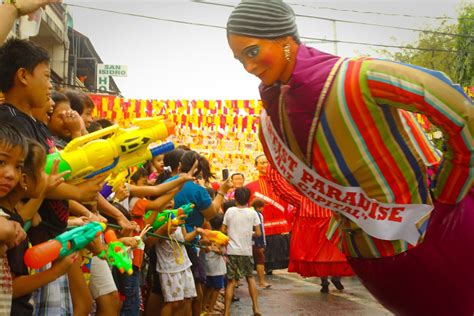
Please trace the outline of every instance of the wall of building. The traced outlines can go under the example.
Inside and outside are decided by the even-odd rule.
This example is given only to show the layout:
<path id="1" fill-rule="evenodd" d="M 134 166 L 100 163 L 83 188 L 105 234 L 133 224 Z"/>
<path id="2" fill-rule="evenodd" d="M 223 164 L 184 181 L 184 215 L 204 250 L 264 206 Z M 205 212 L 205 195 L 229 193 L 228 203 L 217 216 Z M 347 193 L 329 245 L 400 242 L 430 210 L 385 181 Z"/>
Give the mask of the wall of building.
<path id="1" fill-rule="evenodd" d="M 51 56 L 51 67 L 55 74 L 60 78 L 62 82 L 67 82 L 68 69 L 69 41 L 67 35 L 67 30 L 65 10 L 62 6 L 47 6 L 43 14 L 39 32 L 37 36 L 31 37 L 28 39 L 43 47 L 48 50 Z"/>

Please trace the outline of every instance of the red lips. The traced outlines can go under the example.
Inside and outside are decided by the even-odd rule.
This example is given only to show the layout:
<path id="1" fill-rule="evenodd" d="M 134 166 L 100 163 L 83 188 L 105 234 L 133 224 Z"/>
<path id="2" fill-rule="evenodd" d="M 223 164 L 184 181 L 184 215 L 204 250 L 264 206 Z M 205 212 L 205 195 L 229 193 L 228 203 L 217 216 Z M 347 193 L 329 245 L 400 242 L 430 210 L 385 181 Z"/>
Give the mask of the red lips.
<path id="1" fill-rule="evenodd" d="M 0 184 L 0 192 L 5 192 L 7 193 L 11 191 L 13 187 L 11 184 Z"/>

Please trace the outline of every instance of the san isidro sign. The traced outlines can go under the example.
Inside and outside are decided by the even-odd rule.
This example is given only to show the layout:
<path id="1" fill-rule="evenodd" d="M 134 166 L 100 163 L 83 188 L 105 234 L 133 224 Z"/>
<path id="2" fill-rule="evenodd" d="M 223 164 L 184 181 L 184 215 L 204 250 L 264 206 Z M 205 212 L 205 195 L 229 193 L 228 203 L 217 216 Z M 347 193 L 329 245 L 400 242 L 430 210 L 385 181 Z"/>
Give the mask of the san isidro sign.
<path id="1" fill-rule="evenodd" d="M 97 64 L 97 89 L 101 92 L 106 92 L 110 90 L 110 76 L 119 77 L 127 77 L 128 73 L 127 66 L 125 65 Z"/>

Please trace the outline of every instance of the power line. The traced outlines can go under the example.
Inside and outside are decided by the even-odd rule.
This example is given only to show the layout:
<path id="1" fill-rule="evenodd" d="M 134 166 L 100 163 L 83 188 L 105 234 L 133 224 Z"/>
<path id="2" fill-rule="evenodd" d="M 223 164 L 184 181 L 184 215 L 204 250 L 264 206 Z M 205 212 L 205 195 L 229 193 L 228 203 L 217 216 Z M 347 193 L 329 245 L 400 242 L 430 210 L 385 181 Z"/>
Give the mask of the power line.
<path id="1" fill-rule="evenodd" d="M 352 24 L 371 26 L 404 30 L 441 35 L 456 37 L 474 38 L 474 36 L 467 34 L 460 34 L 444 32 L 428 30 L 419 29 L 406 27 L 398 26 L 385 25 L 376 23 L 364 22 L 348 20 L 329 18 L 318 16 L 295 14 L 296 16 L 300 17 L 316 19 L 323 20 L 332 21 L 341 23 Z"/>
<path id="2" fill-rule="evenodd" d="M 406 27 L 398 26 L 394 26 L 375 23 L 347 20 L 331 18 L 319 16 L 298 14 L 294 13 L 296 17 L 300 17 L 335 22 L 350 24 L 355 24 L 362 25 L 379 27 L 396 29 L 412 31 L 426 33 L 457 37 L 474 38 L 474 35 L 464 34 L 460 34 L 427 30 Z M 205 1 L 192 1 L 198 3 L 205 4 L 221 6 L 233 8 L 235 6 L 228 4 L 217 3 Z M 303 6 L 308 6 L 306 5 L 300 5 Z"/>
<path id="3" fill-rule="evenodd" d="M 70 7 L 74 7 L 92 10 L 96 11 L 112 13 L 121 15 L 137 17 L 142 18 L 155 20 L 183 24 L 190 25 L 207 27 L 221 29 L 226 29 L 225 27 L 214 25 L 184 21 L 180 20 L 168 19 L 138 14 L 123 12 L 107 9 L 103 9 L 92 7 L 80 5 L 64 3 Z"/>
<path id="4" fill-rule="evenodd" d="M 460 19 L 465 20 L 474 20 L 474 18 L 470 18 L 458 17 L 460 18 L 445 16 L 431 16 L 415 15 L 395 13 L 378 12 L 370 11 L 366 11 L 346 9 L 342 9 L 330 7 L 320 6 L 314 6 L 302 4 L 292 3 L 287 2 L 287 3 L 295 6 L 308 7 L 315 9 L 329 10 L 341 12 L 348 12 L 364 14 L 380 15 L 387 16 L 398 16 L 412 18 L 420 18 L 440 20 L 456 20 Z"/>
<path id="5" fill-rule="evenodd" d="M 300 39 L 303 39 L 310 40 L 305 43 L 316 43 L 320 42 L 335 43 L 351 44 L 355 45 L 372 46 L 388 48 L 410 49 L 423 51 L 436 52 L 456 53 L 458 52 L 457 50 L 439 49 L 424 48 L 394 45 L 383 44 L 379 44 L 360 42 L 349 41 L 339 40 L 328 40 L 319 38 L 307 37 L 300 37 Z M 474 51 L 471 52 L 474 53 Z"/>
<path id="6" fill-rule="evenodd" d="M 135 17 L 148 19 L 169 22 L 203 27 L 207 27 L 219 29 L 226 29 L 226 27 L 222 26 L 201 23 L 197 23 L 180 20 L 160 18 L 146 15 L 123 12 L 113 10 L 96 8 L 87 6 L 67 4 L 72 7 L 74 7 L 116 14 Z M 312 41 L 319 41 L 331 43 L 341 43 L 358 45 L 382 47 L 389 48 L 408 49 L 424 51 L 445 52 L 453 53 L 457 53 L 457 50 L 435 49 L 422 48 L 406 46 L 396 45 L 381 44 L 361 42 L 338 40 L 331 40 L 319 38 L 312 37 L 300 36 L 300 38 Z M 202 3 L 208 3 L 207 1 Z"/>

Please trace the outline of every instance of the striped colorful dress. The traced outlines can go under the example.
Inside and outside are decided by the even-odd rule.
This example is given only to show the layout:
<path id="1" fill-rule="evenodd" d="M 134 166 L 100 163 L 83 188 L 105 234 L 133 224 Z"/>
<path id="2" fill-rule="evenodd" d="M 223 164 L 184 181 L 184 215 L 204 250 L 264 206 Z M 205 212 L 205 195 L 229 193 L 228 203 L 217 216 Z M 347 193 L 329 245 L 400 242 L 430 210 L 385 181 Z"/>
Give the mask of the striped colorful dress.
<path id="1" fill-rule="evenodd" d="M 474 288 L 463 284 L 474 284 L 474 275 L 470 270 L 474 264 L 474 257 L 464 253 L 474 242 L 474 142 L 474 105 L 459 86 L 453 84 L 441 73 L 409 65 L 369 58 L 344 59 L 300 45 L 291 79 L 287 85 L 260 86 L 263 104 L 276 132 L 299 159 L 325 179 L 342 186 L 360 188 L 371 198 L 383 203 L 434 205 L 434 210 L 416 223 L 422 236 L 417 245 L 411 245 L 403 240 L 382 240 L 369 235 L 356 224 L 342 215 L 336 215 L 327 234 L 341 232 L 343 252 L 348 256 L 349 262 L 364 284 L 386 307 L 400 314 L 447 311 L 449 303 L 456 305 L 451 314 L 474 313 Z M 424 114 L 431 122 L 442 130 L 446 140 L 446 149 L 431 190 L 427 180 L 427 163 L 436 159 L 436 152 L 425 142 L 420 141 L 424 136 L 419 133 L 415 135 L 412 129 L 417 127 L 409 124 L 411 115 L 400 110 Z M 456 286 L 458 297 L 452 296 L 433 301 L 437 291 L 445 295 L 450 285 Z M 434 267 L 441 269 L 442 282 L 435 282 Z M 463 281 L 459 286 L 454 277 L 447 272 L 451 267 Z M 264 139 L 260 137 L 268 157 L 270 150 Z M 443 261 L 442 258 L 455 258 L 455 261 Z M 421 285 L 412 286 L 415 279 Z"/>
<path id="2" fill-rule="evenodd" d="M 283 199 L 296 208 L 294 218 L 290 243 L 290 255 L 288 269 L 289 272 L 296 272 L 304 277 L 352 276 L 354 273 L 347 262 L 346 258 L 337 247 L 340 241 L 340 236 L 335 235 L 331 241 L 327 239 L 326 234 L 332 215 L 331 211 L 319 206 L 300 194 L 277 173 L 273 168 L 269 168 L 268 174 L 268 178 L 277 194 Z"/>

